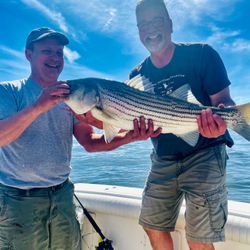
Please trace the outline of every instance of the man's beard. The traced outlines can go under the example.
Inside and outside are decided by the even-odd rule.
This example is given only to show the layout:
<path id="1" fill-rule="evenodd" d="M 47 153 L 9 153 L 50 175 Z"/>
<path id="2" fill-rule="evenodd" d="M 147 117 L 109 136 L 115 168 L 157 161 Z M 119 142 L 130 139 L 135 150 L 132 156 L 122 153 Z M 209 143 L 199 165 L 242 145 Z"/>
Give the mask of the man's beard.
<path id="1" fill-rule="evenodd" d="M 149 37 L 145 37 L 144 42 L 144 46 L 152 53 L 157 52 L 163 49 L 165 44 L 165 41 L 162 35 L 161 34 L 158 42 L 151 42 L 151 39 Z"/>

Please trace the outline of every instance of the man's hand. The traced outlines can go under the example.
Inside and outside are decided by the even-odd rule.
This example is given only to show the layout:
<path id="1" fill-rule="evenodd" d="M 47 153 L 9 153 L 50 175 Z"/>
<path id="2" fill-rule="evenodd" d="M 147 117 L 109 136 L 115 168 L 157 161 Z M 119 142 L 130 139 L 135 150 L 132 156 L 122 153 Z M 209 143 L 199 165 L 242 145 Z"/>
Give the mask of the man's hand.
<path id="1" fill-rule="evenodd" d="M 201 115 L 197 117 L 198 126 L 200 134 L 205 137 L 210 138 L 216 138 L 224 134 L 227 128 L 227 126 L 225 122 L 219 115 L 215 114 L 213 114 L 211 109 L 208 108 L 208 109 L 202 111 Z M 224 108 L 224 106 L 225 105 L 221 104 L 217 107 L 222 108 Z"/>
<path id="2" fill-rule="evenodd" d="M 70 94 L 69 86 L 63 82 L 57 82 L 56 84 L 43 89 L 43 90 L 41 94 L 38 98 L 34 105 L 39 111 L 39 112 L 43 113 L 48 111 L 50 109 L 55 105 L 60 102 L 67 100 L 68 96 L 69 92 Z"/>
<path id="3" fill-rule="evenodd" d="M 157 137 L 161 132 L 162 130 L 163 129 L 159 128 L 155 131 L 154 130 L 154 125 L 152 120 L 150 119 L 148 120 L 148 124 L 146 125 L 145 119 L 144 117 L 140 117 L 139 122 L 138 119 L 134 119 L 133 124 L 134 122 L 134 130 L 129 131 L 127 135 L 131 137 L 133 141 L 142 140 L 146 140 L 151 137 Z"/>

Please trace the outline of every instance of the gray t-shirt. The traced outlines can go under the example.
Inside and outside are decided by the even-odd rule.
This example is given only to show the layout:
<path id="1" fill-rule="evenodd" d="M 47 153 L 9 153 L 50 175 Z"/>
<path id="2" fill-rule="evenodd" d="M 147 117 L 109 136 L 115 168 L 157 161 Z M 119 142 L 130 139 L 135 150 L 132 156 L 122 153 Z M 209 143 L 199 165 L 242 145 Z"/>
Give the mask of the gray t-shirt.
<path id="1" fill-rule="evenodd" d="M 71 169 L 70 165 L 73 135 L 73 116 L 69 112 L 65 110 L 66 106 L 64 103 L 59 103 L 47 112 L 40 115 L 21 135 L 17 140 L 7 145 L 0 148 L 0 183 L 9 186 L 16 187 L 22 189 L 27 189 L 39 187 L 47 187 L 59 184 L 67 179 Z M 12 116 L 23 109 L 29 106 L 36 101 L 42 90 L 40 86 L 29 78 L 29 79 L 0 83 L 0 121 Z"/>

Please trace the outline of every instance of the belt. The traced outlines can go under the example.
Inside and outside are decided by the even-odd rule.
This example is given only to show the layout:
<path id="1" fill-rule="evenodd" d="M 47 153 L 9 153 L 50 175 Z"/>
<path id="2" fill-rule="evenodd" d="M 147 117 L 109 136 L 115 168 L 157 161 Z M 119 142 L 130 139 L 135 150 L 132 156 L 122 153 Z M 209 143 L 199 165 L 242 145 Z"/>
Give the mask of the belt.
<path id="1" fill-rule="evenodd" d="M 67 180 L 60 184 L 54 186 L 39 188 L 35 188 L 24 190 L 26 189 L 22 189 L 0 185 L 2 189 L 3 189 L 8 192 L 14 193 L 19 196 L 29 196 L 41 194 L 45 194 L 52 193 L 58 191 L 64 187 L 69 182 L 68 178 Z"/>

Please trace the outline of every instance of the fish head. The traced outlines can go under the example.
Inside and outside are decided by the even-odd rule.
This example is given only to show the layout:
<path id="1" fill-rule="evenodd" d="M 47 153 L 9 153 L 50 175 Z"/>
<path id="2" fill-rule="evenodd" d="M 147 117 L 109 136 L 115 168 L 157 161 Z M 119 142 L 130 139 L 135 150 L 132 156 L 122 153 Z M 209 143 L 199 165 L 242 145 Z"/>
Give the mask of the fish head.
<path id="1" fill-rule="evenodd" d="M 65 82 L 69 85 L 70 89 L 70 91 L 69 98 L 64 102 L 77 114 L 81 114 L 85 113 L 89 111 L 97 105 L 98 101 L 98 97 L 96 88 L 94 84 L 91 84 L 91 79 L 79 79 L 77 80 L 72 80 Z"/>

